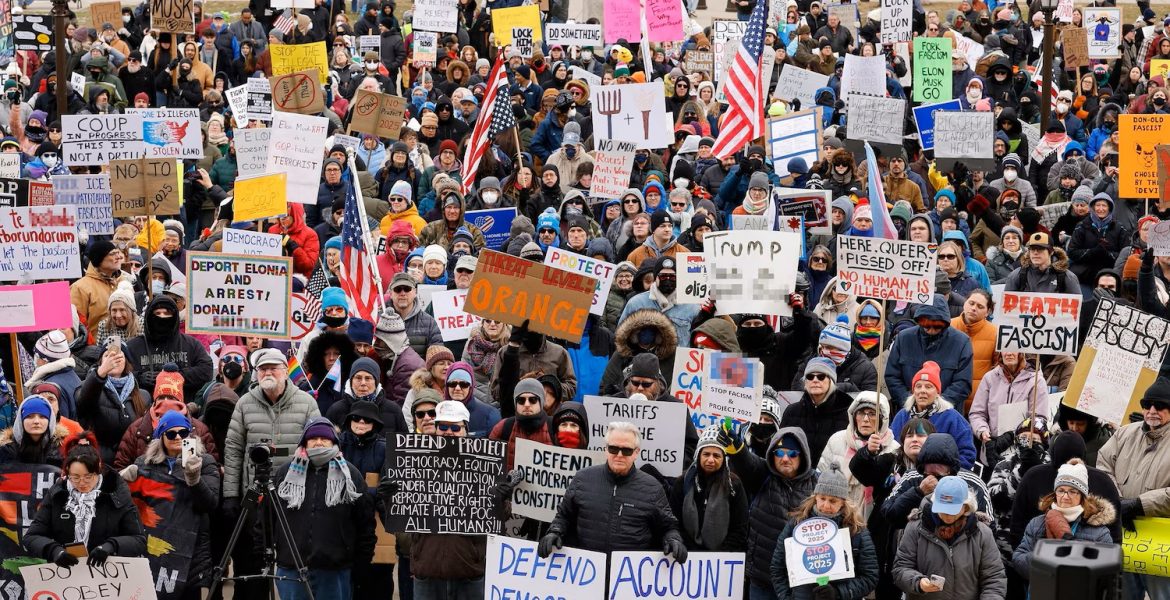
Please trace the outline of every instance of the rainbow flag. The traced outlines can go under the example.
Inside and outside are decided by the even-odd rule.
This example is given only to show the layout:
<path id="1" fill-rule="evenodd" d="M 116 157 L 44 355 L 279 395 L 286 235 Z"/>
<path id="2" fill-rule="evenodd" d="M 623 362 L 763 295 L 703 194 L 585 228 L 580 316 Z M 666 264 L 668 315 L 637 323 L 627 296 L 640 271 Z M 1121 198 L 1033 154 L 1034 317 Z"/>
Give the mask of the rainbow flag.
<path id="1" fill-rule="evenodd" d="M 289 376 L 294 385 L 300 387 L 301 383 L 307 381 L 307 377 L 305 372 L 295 356 L 289 356 L 288 363 Z"/>

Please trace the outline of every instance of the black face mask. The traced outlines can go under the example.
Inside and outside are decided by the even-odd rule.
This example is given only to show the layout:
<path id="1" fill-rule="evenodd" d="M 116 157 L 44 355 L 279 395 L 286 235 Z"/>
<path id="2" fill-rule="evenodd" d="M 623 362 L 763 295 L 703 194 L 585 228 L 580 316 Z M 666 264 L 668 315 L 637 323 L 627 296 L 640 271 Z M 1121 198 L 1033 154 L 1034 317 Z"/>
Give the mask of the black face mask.
<path id="1" fill-rule="evenodd" d="M 152 334 L 172 334 L 176 329 L 177 321 L 178 321 L 177 317 L 166 317 L 152 316 Z"/>
<path id="2" fill-rule="evenodd" d="M 225 379 L 232 380 L 239 378 L 243 373 L 243 368 L 241 364 L 234 362 L 224 362 L 222 369 L 222 373 Z"/>
<path id="3" fill-rule="evenodd" d="M 771 333 L 768 327 L 764 326 L 756 327 L 740 327 L 737 332 L 737 337 L 740 342 L 742 348 L 758 348 L 764 344 L 768 339 Z"/>
<path id="4" fill-rule="evenodd" d="M 659 291 L 664 295 L 668 296 L 675 292 L 677 284 L 677 280 L 672 276 L 660 276 L 657 281 Z"/>
<path id="5" fill-rule="evenodd" d="M 13 90 L 8 91 L 7 96 L 8 100 L 13 103 L 18 103 L 21 98 L 21 94 L 19 90 Z"/>
<path id="6" fill-rule="evenodd" d="M 763 160 L 756 158 L 752 158 L 748 160 L 750 166 L 753 171 L 760 171 L 763 167 Z"/>
<path id="7" fill-rule="evenodd" d="M 777 432 L 777 425 L 773 423 L 768 424 L 760 423 L 751 425 L 751 435 L 757 439 L 766 440 L 770 439 Z"/>
<path id="8" fill-rule="evenodd" d="M 1153 99 L 1153 103 L 1157 106 L 1161 106 L 1165 104 L 1166 102 L 1166 98 L 1157 97 Z"/>
<path id="9" fill-rule="evenodd" d="M 528 332 L 523 341 L 524 347 L 531 353 L 535 353 L 539 351 L 544 343 L 545 335 L 533 332 Z"/>
<path id="10" fill-rule="evenodd" d="M 333 317 L 327 316 L 323 316 L 321 320 L 327 327 L 339 327 L 345 324 L 348 318 L 347 316 Z"/>

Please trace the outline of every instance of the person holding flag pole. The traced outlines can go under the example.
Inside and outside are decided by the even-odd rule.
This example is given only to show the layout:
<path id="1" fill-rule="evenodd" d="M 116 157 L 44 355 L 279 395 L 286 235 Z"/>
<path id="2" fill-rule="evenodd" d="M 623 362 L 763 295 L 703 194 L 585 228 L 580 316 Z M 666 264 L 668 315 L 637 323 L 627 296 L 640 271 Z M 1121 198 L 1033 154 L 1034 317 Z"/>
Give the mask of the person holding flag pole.
<path id="1" fill-rule="evenodd" d="M 350 312 L 368 321 L 377 322 L 377 315 L 385 311 L 383 284 L 378 269 L 374 266 L 372 253 L 374 248 L 360 187 L 358 183 L 359 179 L 355 166 L 357 162 L 352 147 L 347 150 L 349 157 L 347 163 L 351 173 L 351 183 L 346 196 L 342 232 L 343 251 L 341 277 L 341 283 L 350 303 Z"/>

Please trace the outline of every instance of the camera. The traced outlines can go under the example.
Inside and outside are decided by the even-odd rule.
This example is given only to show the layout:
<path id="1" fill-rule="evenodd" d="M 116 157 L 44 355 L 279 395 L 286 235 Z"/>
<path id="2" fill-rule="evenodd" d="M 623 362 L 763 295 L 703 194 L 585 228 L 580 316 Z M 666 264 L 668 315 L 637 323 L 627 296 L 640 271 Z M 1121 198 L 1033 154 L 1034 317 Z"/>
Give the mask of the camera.
<path id="1" fill-rule="evenodd" d="M 252 463 L 258 467 L 271 464 L 271 458 L 276 449 L 269 439 L 262 439 L 261 441 L 251 446 L 248 450 L 248 456 Z"/>

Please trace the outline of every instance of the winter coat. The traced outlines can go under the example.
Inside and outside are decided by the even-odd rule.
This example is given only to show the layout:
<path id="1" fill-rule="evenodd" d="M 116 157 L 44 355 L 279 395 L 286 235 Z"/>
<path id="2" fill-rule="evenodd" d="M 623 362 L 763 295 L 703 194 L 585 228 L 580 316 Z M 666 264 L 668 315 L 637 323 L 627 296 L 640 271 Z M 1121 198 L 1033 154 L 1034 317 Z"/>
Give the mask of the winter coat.
<path id="1" fill-rule="evenodd" d="M 654 351 L 659 360 L 659 369 L 665 378 L 673 377 L 676 349 L 680 343 L 676 330 L 670 320 L 662 313 L 652 310 L 645 310 L 632 313 L 618 325 L 614 339 L 616 350 L 610 358 L 600 382 L 600 395 L 612 395 L 624 391 L 624 370 L 632 361 L 635 355 L 639 352 L 633 342 L 634 337 L 642 328 L 651 327 L 655 328 L 660 341 Z"/>
<path id="2" fill-rule="evenodd" d="M 107 277 L 100 272 L 95 265 L 91 264 L 86 269 L 84 276 L 72 283 L 70 287 L 70 298 L 72 305 L 76 308 L 79 318 L 92 330 L 96 330 L 98 323 L 105 319 L 108 310 L 109 298 L 122 276 L 122 272 L 117 272 L 111 277 Z"/>
<path id="3" fill-rule="evenodd" d="M 877 391 L 877 370 L 873 362 L 858 348 L 854 347 L 850 351 L 843 362 L 836 367 L 838 389 L 850 393 L 855 393 L 861 391 Z M 807 356 L 795 369 L 795 375 L 789 388 L 794 391 L 804 391 L 804 369 L 808 361 L 813 356 Z"/>
<path id="4" fill-rule="evenodd" d="M 995 513 L 986 484 L 979 476 L 967 469 L 962 468 L 959 458 L 959 452 L 953 437 L 942 433 L 935 433 L 929 435 L 920 452 L 915 469 L 905 473 L 882 506 L 881 510 L 888 523 L 896 529 L 903 527 L 912 511 L 919 506 L 924 496 L 919 487 L 924 477 L 925 464 L 940 464 L 947 465 L 951 473 L 962 477 L 974 493 L 977 511 L 986 515 L 989 523 L 995 524 Z"/>
<path id="5" fill-rule="evenodd" d="M 384 438 L 392 433 L 410 433 L 400 406 L 386 397 L 383 389 L 379 388 L 372 402 L 379 408 L 383 424 L 381 433 Z M 357 401 L 347 381 L 345 385 L 345 392 L 344 397 L 331 405 L 328 409 L 325 416 L 332 422 L 340 428 L 345 429 L 346 418 L 353 406 Z"/>
<path id="6" fill-rule="evenodd" d="M 438 219 L 427 224 L 419 233 L 420 246 L 425 247 L 432 244 L 437 244 L 442 246 L 450 252 L 451 241 L 447 224 L 444 219 Z M 465 220 L 456 229 L 465 228 L 471 233 L 473 240 L 473 248 L 476 253 L 482 251 L 486 244 L 482 231 L 479 227 Z"/>
<path id="7" fill-rule="evenodd" d="M 971 389 L 973 355 L 971 341 L 965 334 L 949 326 L 936 335 L 928 337 L 919 326 L 913 326 L 897 334 L 891 347 L 885 367 L 885 382 L 891 398 L 899 399 L 908 397 L 911 393 L 913 377 L 927 360 L 935 361 L 940 367 L 940 378 L 943 389 L 939 390 L 940 395 L 947 398 L 964 399 L 970 394 Z M 919 305 L 914 314 L 915 318 L 925 317 L 944 322 L 951 322 L 950 312 L 941 296 L 935 294 L 933 305 Z M 899 431 L 897 424 L 892 429 Z"/>
<path id="8" fill-rule="evenodd" d="M 1074 230 L 1068 248 L 1068 252 L 1071 263 L 1071 270 L 1083 284 L 1092 284 L 1101 269 L 1112 268 L 1120 251 L 1130 241 L 1131 233 L 1127 228 L 1113 220 L 1101 230 L 1094 226 L 1092 214 L 1081 221 Z"/>
<path id="9" fill-rule="evenodd" d="M 419 357 L 425 356 L 427 347 L 437 344 L 442 344 L 442 337 L 440 329 L 435 318 L 423 310 L 423 302 L 417 298 L 410 311 L 403 318 L 406 333 L 410 346 Z"/>
<path id="10" fill-rule="evenodd" d="M 649 290 L 632 296 L 626 304 L 619 320 L 619 328 L 623 321 L 637 311 L 644 310 L 650 310 L 659 312 L 667 316 L 674 326 L 678 339 L 686 342 L 690 340 L 691 324 L 699 312 L 700 306 L 696 304 L 680 304 L 676 302 L 664 309 L 652 295 Z M 679 247 L 672 242 L 672 248 Z M 648 238 L 648 243 L 653 238 Z"/>
<path id="11" fill-rule="evenodd" d="M 1006 597 L 1007 580 L 1003 562 L 991 530 L 974 511 L 973 500 L 969 495 L 967 525 L 950 544 L 941 540 L 925 523 L 933 520 L 931 501 L 927 498 L 913 514 L 900 542 L 894 564 L 893 576 L 897 585 L 906 595 L 907 600 L 929 600 L 938 594 L 921 593 L 918 586 L 920 579 L 933 575 L 945 576 L 944 597 L 955 600 L 999 600 Z"/>
<path id="12" fill-rule="evenodd" d="M 1006 291 L 1016 292 L 1057 293 L 1077 293 L 1080 289 L 1079 281 L 1075 273 L 1069 271 L 1069 257 L 1062 248 L 1056 247 L 1053 251 L 1051 265 L 1042 272 L 1030 264 L 1027 251 L 1022 253 L 1019 262 L 1020 266 L 1009 275 L 1004 282 Z"/>
<path id="13" fill-rule="evenodd" d="M 500 378 L 503 370 L 507 369 L 517 375 L 537 371 L 557 376 L 561 383 L 562 391 L 562 400 L 569 400 L 574 398 L 579 387 L 572 361 L 567 350 L 562 346 L 546 338 L 537 352 L 533 353 L 522 347 L 514 348 L 505 342 L 498 351 L 490 380 L 490 397 L 504 404 L 511 404 L 512 399 L 501 397 Z"/>
<path id="14" fill-rule="evenodd" d="M 1117 518 L 1116 510 L 1110 502 L 1098 496 L 1089 494 L 1085 499 L 1086 510 L 1081 517 L 1071 524 L 1072 540 L 1095 542 L 1110 544 L 1114 542 L 1109 527 Z M 1018 574 L 1025 579 L 1030 579 L 1030 564 L 1034 548 L 1038 540 L 1046 538 L 1045 523 L 1045 512 L 1049 507 L 1040 507 L 1042 514 L 1035 517 L 1028 523 L 1023 539 L 1015 548 L 1012 555 L 1012 565 Z"/>
<path id="15" fill-rule="evenodd" d="M 274 467 L 282 467 L 291 460 L 293 452 L 298 445 L 306 422 L 311 418 L 320 415 L 317 404 L 312 397 L 287 381 L 283 392 L 275 402 L 270 402 L 258 384 L 238 400 L 231 419 L 223 453 L 224 477 L 223 494 L 224 498 L 238 498 L 254 478 L 254 466 L 246 456 L 249 449 L 264 440 L 276 447 L 272 458 Z"/>
<path id="16" fill-rule="evenodd" d="M 875 489 L 860 482 L 851 469 L 852 458 L 863 448 L 867 446 L 868 438 L 859 437 L 856 430 L 856 413 L 859 407 L 859 402 L 855 397 L 848 409 L 848 423 L 847 428 L 832 435 L 820 456 L 817 468 L 822 474 L 836 465 L 849 481 L 849 499 L 867 520 L 875 504 Z M 900 447 L 890 428 L 890 409 L 883 397 L 879 402 L 879 420 L 877 434 L 883 441 L 877 455 L 894 455 Z"/>
<path id="17" fill-rule="evenodd" d="M 971 339 L 972 353 L 972 381 L 971 392 L 966 399 L 962 412 L 969 415 L 972 402 L 979 389 L 980 382 L 983 378 L 993 367 L 993 359 L 997 342 L 997 326 L 985 319 L 973 324 L 968 325 L 961 314 L 960 316 L 951 319 L 951 329 L 964 333 Z"/>
<path id="18" fill-rule="evenodd" d="M 408 346 L 404 349 L 402 353 L 396 356 L 389 351 L 379 351 L 379 360 L 384 370 L 382 382 L 385 397 L 395 403 L 402 404 L 411 388 L 410 381 L 411 375 L 418 370 L 425 368 L 425 362 L 418 353 Z"/>
<path id="19" fill-rule="evenodd" d="M 286 500 L 277 495 L 275 499 L 281 503 L 293 535 L 293 544 L 300 554 L 300 558 L 309 569 L 338 570 L 369 564 L 373 557 L 376 540 L 374 514 L 374 499 L 367 491 L 364 475 L 353 465 L 347 464 L 348 473 L 360 497 L 331 507 L 326 505 L 326 491 L 329 466 L 315 467 L 310 463 L 307 469 L 303 502 L 299 508 L 290 508 Z M 281 536 L 277 536 L 277 563 L 284 568 L 295 568 L 295 554 Z M 274 472 L 273 481 L 278 489 L 286 477 L 291 465 L 286 463 Z M 256 539 L 262 539 L 259 519 L 255 531 Z"/>
<path id="20" fill-rule="evenodd" d="M 1170 515 L 1170 444 L 1161 443 L 1170 428 L 1164 426 L 1152 431 L 1142 422 L 1128 424 L 1119 428 L 1098 453 L 1097 467 L 1114 477 L 1122 498 L 1140 498 L 1145 517 L 1161 517 Z"/>
<path id="21" fill-rule="evenodd" d="M 572 369 L 577 379 L 573 396 L 564 398 L 583 403 L 585 394 L 594 395 L 600 394 L 600 385 L 602 377 L 615 348 L 613 333 L 601 326 L 598 318 L 592 317 L 580 341 L 575 344 L 567 342 L 565 349 L 571 361 Z"/>
<path id="22" fill-rule="evenodd" d="M 30 390 L 40 383 L 46 382 L 55 384 L 61 389 L 61 395 L 58 399 L 60 416 L 71 419 L 77 420 L 76 393 L 81 384 L 76 369 L 76 359 L 72 356 L 61 359 L 53 360 L 35 368 L 31 376 L 26 379 L 25 388 Z"/>
<path id="23" fill-rule="evenodd" d="M 127 341 L 127 358 L 133 365 L 133 370 L 141 388 L 153 391 L 156 376 L 168 362 L 176 364 L 184 379 L 183 393 L 185 398 L 194 398 L 202 384 L 213 379 L 214 373 L 211 358 L 202 344 L 194 338 L 179 331 L 180 320 L 176 302 L 165 294 L 155 296 L 146 307 L 143 334 Z M 153 314 L 157 308 L 168 308 L 175 316 L 169 328 L 165 326 Z"/>
<path id="24" fill-rule="evenodd" d="M 375 424 L 375 429 L 363 436 L 359 437 L 347 428 L 343 427 L 343 431 L 338 435 L 338 445 L 346 461 L 365 476 L 372 473 L 381 474 L 385 463 L 386 447 L 386 440 Z M 374 494 L 375 490 L 367 488 L 367 493 Z"/>
<path id="25" fill-rule="evenodd" d="M 122 436 L 117 446 L 117 452 L 113 462 L 113 467 L 120 470 L 133 463 L 146 452 L 153 437 L 153 431 L 156 424 L 149 411 L 131 423 Z M 215 460 L 219 462 L 221 449 L 217 446 L 209 429 L 201 420 L 188 415 L 193 431 L 199 438 L 205 451 Z"/>
<path id="26" fill-rule="evenodd" d="M 1038 415 L 1049 415 L 1047 385 L 1042 374 L 1037 375 L 1036 371 L 1030 367 L 1022 370 L 1012 379 L 1008 378 L 1000 365 L 991 370 L 985 377 L 977 390 L 968 415 L 971 429 L 977 437 L 984 431 L 989 432 L 993 438 L 1003 433 L 1015 430 L 1015 424 L 1009 429 L 1000 429 L 998 417 L 1001 406 L 1014 403 L 1031 404 L 1034 390 L 1036 390 L 1036 403 L 1035 410 Z"/>
<path id="27" fill-rule="evenodd" d="M 851 396 L 833 387 L 829 392 L 824 401 L 815 405 L 807 390 L 797 403 L 789 405 L 785 410 L 778 426 L 784 428 L 797 428 L 803 431 L 806 437 L 809 450 L 808 456 L 811 464 L 818 464 L 823 451 L 829 440 L 835 433 L 845 430 L 849 423 L 848 410 L 852 401 Z"/>
<path id="28" fill-rule="evenodd" d="M 737 334 L 743 353 L 747 356 L 760 359 L 764 368 L 764 384 L 780 391 L 788 387 L 797 375 L 796 366 L 806 359 L 811 348 L 815 348 L 821 332 L 821 321 L 806 309 L 794 310 L 791 324 L 767 335 L 760 342 L 749 343 L 743 334 L 745 329 L 738 329 Z"/>
<path id="29" fill-rule="evenodd" d="M 960 461 L 963 468 L 971 469 L 976 459 L 976 453 L 970 424 L 948 399 L 939 395 L 935 400 L 933 412 L 929 415 L 928 419 L 935 427 L 937 432 L 949 434 L 953 437 L 958 448 Z M 911 418 L 910 411 L 915 405 L 914 396 L 908 396 L 901 410 L 894 416 L 891 427 L 894 431 L 901 431 L 906 422 Z"/>
<path id="30" fill-rule="evenodd" d="M 114 464 L 115 452 L 125 432 L 130 429 L 135 420 L 143 415 L 151 401 L 150 395 L 136 385 L 124 405 L 106 385 L 106 378 L 98 376 L 98 369 L 94 366 L 77 390 L 78 421 L 87 429 L 94 432 L 99 444 L 101 456 L 104 463 Z"/>
<path id="31" fill-rule="evenodd" d="M 723 552 L 744 552 L 747 543 L 749 498 L 741 480 L 732 473 L 726 459 L 720 470 L 711 476 L 700 473 L 697 462 L 692 464 L 682 477 L 674 478 L 670 496 L 672 512 L 679 521 L 681 533 L 689 550 Z M 702 538 L 704 534 L 722 536 L 721 541 L 715 546 Z"/>
<path id="32" fill-rule="evenodd" d="M 510 472 L 514 466 L 516 444 L 515 440 L 524 439 L 541 444 L 553 446 L 553 438 L 550 433 L 550 419 L 542 410 L 539 423 L 535 423 L 532 429 L 521 426 L 516 417 L 512 416 L 499 421 L 492 427 L 488 435 L 489 439 L 502 441 L 506 443 L 505 462 L 505 472 Z"/>
<path id="33" fill-rule="evenodd" d="M 306 222 L 304 205 L 296 202 L 288 202 L 289 216 L 294 221 L 286 233 L 283 226 L 278 223 L 269 227 L 268 233 L 289 236 L 289 243 L 285 245 L 283 254 L 292 257 L 295 273 L 310 277 L 319 260 L 321 244 L 316 233 Z"/>
<path id="34" fill-rule="evenodd" d="M 475 398 L 473 393 L 462 401 L 470 416 L 467 426 L 467 437 L 486 438 L 493 428 L 501 419 L 500 411 L 494 406 Z M 458 369 L 467 371 L 471 378 L 471 390 L 475 391 L 474 368 L 469 364 L 461 362 L 455 362 L 448 368 L 448 372 Z M 443 399 L 451 400 L 450 396 L 445 394 Z"/>
<path id="35" fill-rule="evenodd" d="M 672 538 L 682 541 L 677 520 L 671 509 L 665 490 L 656 478 L 634 467 L 625 475 L 614 474 L 605 463 L 582 469 L 574 476 L 567 489 L 548 532 L 560 535 L 565 546 L 598 552 L 646 550 L 661 550 L 665 539 Z"/>
<path id="36" fill-rule="evenodd" d="M 109 541 L 114 547 L 114 555 L 128 557 L 142 556 L 146 551 L 146 537 L 127 484 L 113 468 L 105 467 L 101 473 L 100 491 L 95 502 L 95 512 L 85 548 L 90 551 Z M 23 546 L 33 557 L 52 560 L 58 549 L 75 542 L 74 515 L 65 508 L 69 498 L 67 479 L 59 479 L 46 493 L 22 541 Z"/>
<path id="37" fill-rule="evenodd" d="M 876 587 L 879 575 L 879 565 L 877 552 L 867 529 L 863 528 L 850 535 L 854 572 L 853 578 L 838 579 L 828 584 L 833 590 L 835 598 L 842 600 L 860 600 L 866 598 Z M 815 582 L 794 587 L 789 586 L 786 549 L 786 540 L 792 537 L 797 521 L 794 517 L 787 524 L 779 536 L 770 565 L 771 585 L 768 589 L 775 590 L 777 598 L 797 600 L 812 600 L 816 597 L 814 593 Z M 832 519 L 841 527 L 841 516 Z"/>

